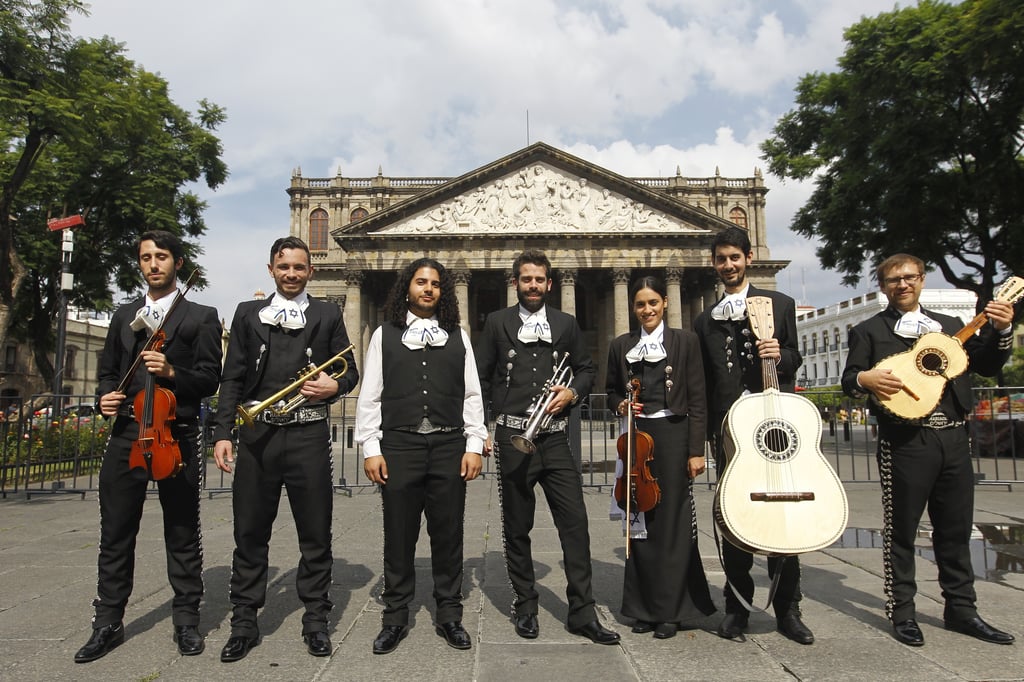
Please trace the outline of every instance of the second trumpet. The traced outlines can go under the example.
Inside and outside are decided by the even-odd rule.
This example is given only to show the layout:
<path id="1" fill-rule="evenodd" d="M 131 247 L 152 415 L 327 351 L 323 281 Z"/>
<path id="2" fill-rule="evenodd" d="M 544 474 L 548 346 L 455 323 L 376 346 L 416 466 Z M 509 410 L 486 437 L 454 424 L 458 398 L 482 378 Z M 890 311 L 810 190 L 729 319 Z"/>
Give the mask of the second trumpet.
<path id="1" fill-rule="evenodd" d="M 523 434 L 511 435 L 511 442 L 516 449 L 525 454 L 534 454 L 537 449 L 533 442 L 537 434 L 549 426 L 553 416 L 546 411 L 556 395 L 551 389 L 555 386 L 567 386 L 572 382 L 573 374 L 571 367 L 566 365 L 569 358 L 569 353 L 565 353 L 554 371 L 553 375 L 544 385 L 541 391 L 527 411 L 527 420 Z"/>
<path id="2" fill-rule="evenodd" d="M 342 362 L 342 368 L 329 376 L 336 380 L 340 378 L 348 371 L 348 362 L 343 356 L 355 347 L 350 345 L 319 366 L 310 365 L 307 369 L 299 373 L 296 380 L 262 401 L 253 401 L 237 407 L 237 411 L 242 420 L 246 425 L 251 427 L 260 413 L 268 410 L 276 416 L 282 416 L 290 413 L 308 401 L 307 397 L 298 392 L 305 382 L 315 378 L 324 370 L 337 362 Z"/>

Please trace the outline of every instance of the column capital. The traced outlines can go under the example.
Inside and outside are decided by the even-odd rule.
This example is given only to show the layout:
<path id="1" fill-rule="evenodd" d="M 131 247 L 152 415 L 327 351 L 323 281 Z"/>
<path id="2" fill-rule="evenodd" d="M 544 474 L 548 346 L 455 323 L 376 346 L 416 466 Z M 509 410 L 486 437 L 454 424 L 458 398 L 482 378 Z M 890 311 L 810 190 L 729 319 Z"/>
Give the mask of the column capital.
<path id="1" fill-rule="evenodd" d="M 579 272 L 575 269 L 558 270 L 559 278 L 559 284 L 563 286 L 574 286 Z"/>
<path id="2" fill-rule="evenodd" d="M 347 270 L 344 275 L 346 284 L 349 286 L 361 286 L 365 278 L 365 273 L 361 270 Z"/>
<path id="3" fill-rule="evenodd" d="M 472 271 L 465 269 L 459 269 L 457 270 L 449 270 L 453 276 L 453 280 L 456 285 L 468 285 L 472 278 Z"/>
<path id="4" fill-rule="evenodd" d="M 671 285 L 680 284 L 682 280 L 683 270 L 682 268 L 671 267 L 665 269 L 666 275 L 666 283 Z"/>
<path id="5" fill-rule="evenodd" d="M 626 269 L 620 268 L 612 271 L 613 284 L 626 284 L 628 285 L 631 274 L 631 269 Z"/>

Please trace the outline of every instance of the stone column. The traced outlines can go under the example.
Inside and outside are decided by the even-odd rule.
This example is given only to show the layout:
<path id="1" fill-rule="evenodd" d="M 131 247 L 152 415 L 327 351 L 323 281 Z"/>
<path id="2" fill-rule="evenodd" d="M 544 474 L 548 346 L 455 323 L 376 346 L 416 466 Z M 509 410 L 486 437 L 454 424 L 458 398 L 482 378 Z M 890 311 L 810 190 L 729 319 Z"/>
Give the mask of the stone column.
<path id="1" fill-rule="evenodd" d="M 561 311 L 576 317 L 576 305 L 575 284 L 577 275 L 577 271 L 573 269 L 561 270 L 559 283 L 561 290 Z"/>
<path id="2" fill-rule="evenodd" d="M 681 268 L 666 268 L 666 280 L 668 300 L 667 321 L 668 328 L 689 328 L 689 323 L 684 327 L 684 317 L 683 300 L 681 288 L 682 272 Z"/>
<path id="3" fill-rule="evenodd" d="M 350 271 L 345 274 L 345 282 L 347 286 L 347 293 L 342 297 L 343 317 L 350 340 L 355 346 L 353 351 L 357 366 L 362 368 L 364 345 L 362 341 L 362 335 L 364 324 L 362 317 L 362 309 L 361 288 L 365 274 L 361 271 Z"/>
<path id="4" fill-rule="evenodd" d="M 467 270 L 453 270 L 452 273 L 455 283 L 455 287 L 461 324 L 462 328 L 466 330 L 467 334 L 471 331 L 471 326 L 469 316 L 469 296 L 468 287 L 471 276 L 471 272 Z"/>
<path id="5" fill-rule="evenodd" d="M 513 274 L 512 270 L 507 270 L 502 273 L 506 283 L 506 306 L 512 306 L 518 304 L 518 297 L 516 291 L 515 284 L 513 280 Z"/>
<path id="6" fill-rule="evenodd" d="M 629 332 L 629 318 L 631 305 L 628 299 L 628 288 L 631 271 L 628 269 L 615 269 L 612 274 L 614 286 L 614 331 L 613 338 Z"/>

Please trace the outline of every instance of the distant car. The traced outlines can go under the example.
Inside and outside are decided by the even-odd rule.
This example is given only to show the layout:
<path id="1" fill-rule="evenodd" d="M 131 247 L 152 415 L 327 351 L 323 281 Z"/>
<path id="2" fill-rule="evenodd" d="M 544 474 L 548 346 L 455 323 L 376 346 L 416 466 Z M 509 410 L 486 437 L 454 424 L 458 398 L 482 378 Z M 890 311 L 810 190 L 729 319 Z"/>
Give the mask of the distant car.
<path id="1" fill-rule="evenodd" d="M 90 418 L 96 415 L 96 409 L 94 405 L 89 403 L 83 403 L 68 406 L 63 409 L 62 415 L 65 419 L 74 417 L 80 420 Z"/>

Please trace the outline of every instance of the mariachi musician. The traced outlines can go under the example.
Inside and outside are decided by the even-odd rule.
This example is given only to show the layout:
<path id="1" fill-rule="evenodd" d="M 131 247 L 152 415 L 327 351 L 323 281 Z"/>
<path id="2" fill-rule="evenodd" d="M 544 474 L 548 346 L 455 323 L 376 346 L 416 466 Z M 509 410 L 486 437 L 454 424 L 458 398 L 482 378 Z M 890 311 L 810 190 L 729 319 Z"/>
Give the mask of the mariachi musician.
<path id="1" fill-rule="evenodd" d="M 987 623 L 978 615 L 970 546 L 973 523 L 974 478 L 966 420 L 972 406 L 971 379 L 966 371 L 946 386 L 936 409 L 924 419 L 904 419 L 885 410 L 878 401 L 903 389 L 901 378 L 894 371 L 873 367 L 884 358 L 910 349 L 921 334 L 941 331 L 953 336 L 962 327 L 961 320 L 922 309 L 919 301 L 925 282 L 925 262 L 911 254 L 896 254 L 885 259 L 876 269 L 877 282 L 890 303 L 886 309 L 850 329 L 849 352 L 841 383 L 845 393 L 859 398 L 869 394 L 872 411 L 878 418 L 877 458 L 882 486 L 886 614 L 892 623 L 894 638 L 909 646 L 923 646 L 925 637 L 917 621 L 915 567 L 919 522 L 926 508 L 934 530 L 932 540 L 944 604 L 944 627 L 995 644 L 1011 644 L 1015 637 Z M 988 319 L 983 328 L 964 343 L 970 371 L 992 377 L 998 372 L 1011 353 L 1013 306 L 999 300 L 987 302 L 984 312 Z"/>
<path id="2" fill-rule="evenodd" d="M 582 480 L 566 434 L 569 410 L 590 390 L 595 372 L 576 318 L 545 304 L 551 285 L 551 264 L 544 252 L 526 250 L 513 261 L 513 279 L 519 304 L 490 313 L 474 349 L 485 401 L 489 400 L 496 425 L 493 445 L 498 466 L 506 565 L 514 593 L 514 630 L 521 638 L 532 639 L 539 637 L 538 601 L 530 538 L 536 506 L 535 487 L 539 482 L 549 503 L 563 550 L 567 587 L 569 631 L 601 644 L 614 645 L 620 636 L 599 623 L 591 586 L 592 571 L 587 514 L 582 492 Z M 550 391 L 547 412 L 552 418 L 533 440 L 536 451 L 529 455 L 514 447 L 512 437 L 523 435 L 529 409 L 542 391 Z M 565 384 L 546 385 L 568 352 L 573 379 Z"/>
<path id="3" fill-rule="evenodd" d="M 97 390 L 101 414 L 114 420 L 99 476 L 100 530 L 97 589 L 91 639 L 75 654 L 75 662 L 84 663 L 99 659 L 124 641 L 123 615 L 133 588 L 136 539 L 150 480 L 145 469 L 129 467 L 129 455 L 141 429 L 133 406 L 150 373 L 159 387 L 172 391 L 176 399 L 175 417 L 170 427 L 185 467 L 176 475 L 156 482 L 163 514 L 169 583 L 173 587 L 172 620 L 178 651 L 183 655 L 197 655 L 204 650 L 203 636 L 198 632 L 200 603 L 203 592 L 199 499 L 201 476 L 199 409 L 201 400 L 216 391 L 220 375 L 222 329 L 216 309 L 179 298 L 177 274 L 184 262 L 184 246 L 177 236 L 165 231 L 155 230 L 143 233 L 136 246 L 140 269 L 148 286 L 147 295 L 122 306 L 114 313 L 100 358 Z M 159 328 L 165 337 L 162 349 L 142 352 L 151 334 Z M 141 362 L 122 393 L 117 390 L 141 354 Z M 173 305 L 173 313 L 163 318 Z"/>
<path id="4" fill-rule="evenodd" d="M 308 246 L 296 236 L 277 239 L 270 250 L 269 272 L 277 289 L 271 299 L 242 302 L 233 317 L 216 416 L 214 457 L 219 469 L 230 473 L 235 460 L 231 437 L 238 406 L 253 401 L 265 401 L 295 382 L 300 372 L 312 365 L 315 369 L 341 354 L 348 368 L 338 377 L 333 366 L 302 383 L 296 390 L 306 400 L 302 406 L 283 414 L 263 409 L 252 424 L 238 429 L 238 459 L 232 485 L 235 547 L 230 585 L 230 600 L 233 606 L 230 637 L 220 653 L 222 662 L 240 661 L 261 640 L 257 617 L 266 597 L 269 544 L 283 485 L 287 490 L 302 556 L 296 576 L 296 593 L 304 605 L 301 635 L 311 656 L 329 656 L 332 648 L 328 633 L 328 618 L 332 605 L 328 591 L 332 581 L 331 522 L 333 499 L 331 448 L 327 405 L 353 389 L 359 379 L 351 352 L 342 353 L 350 344 L 339 306 L 310 297 L 304 290 L 313 273 Z"/>
<path id="5" fill-rule="evenodd" d="M 803 362 L 798 348 L 794 299 L 780 292 L 762 290 L 749 283 L 746 270 L 753 264 L 753 254 L 748 233 L 739 227 L 729 227 L 715 235 L 711 246 L 712 264 L 724 288 L 725 294 L 712 308 L 704 310 L 693 324 L 701 344 L 708 396 L 708 437 L 715 446 L 716 468 L 720 477 L 725 465 L 720 428 L 734 402 L 746 393 L 758 393 L 764 390 L 760 360 L 767 359 L 775 362 L 781 390 L 794 392 L 796 372 Z M 730 639 L 739 637 L 748 626 L 749 606 L 754 594 L 754 583 L 750 574 L 754 555 L 725 541 L 722 546 L 722 555 L 727 584 L 724 590 L 726 613 L 716 632 L 719 636 Z M 768 572 L 773 578 L 781 570 L 772 602 L 779 632 L 800 644 L 813 644 L 814 635 L 803 622 L 799 605 L 801 599 L 799 558 L 793 555 L 786 557 L 768 557 Z M 767 339 L 754 339 L 746 309 L 746 298 L 764 296 L 772 299 L 775 337 Z"/>
<path id="6" fill-rule="evenodd" d="M 634 620 L 633 633 L 653 632 L 659 640 L 673 637 L 683 622 L 715 611 L 698 549 L 696 515 L 692 494 L 692 479 L 705 471 L 706 402 L 704 373 L 698 339 L 693 332 L 668 328 L 663 319 L 667 306 L 667 289 L 662 279 L 646 275 L 630 286 L 630 299 L 639 328 L 614 339 L 609 348 L 606 390 L 609 405 L 620 416 L 625 416 L 629 406 L 625 388 L 632 379 L 640 380 L 640 396 L 633 401 L 636 430 L 649 434 L 653 440 L 653 460 L 647 463 L 662 496 L 656 506 L 629 519 L 627 532 L 636 539 L 626 560 L 621 613 Z"/>

